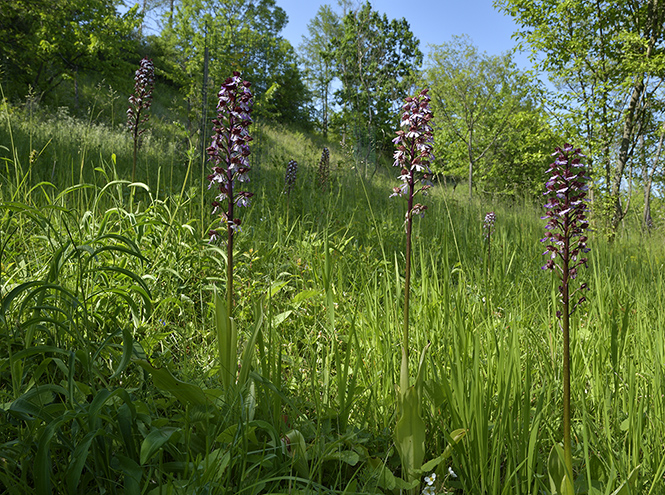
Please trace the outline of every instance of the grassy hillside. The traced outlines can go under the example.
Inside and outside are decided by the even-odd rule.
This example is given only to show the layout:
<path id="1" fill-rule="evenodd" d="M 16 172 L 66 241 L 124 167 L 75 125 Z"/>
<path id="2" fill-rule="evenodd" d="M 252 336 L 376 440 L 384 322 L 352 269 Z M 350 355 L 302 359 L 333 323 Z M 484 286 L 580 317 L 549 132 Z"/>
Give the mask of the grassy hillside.
<path id="1" fill-rule="evenodd" d="M 396 418 L 394 383 L 398 383 L 404 258 L 404 203 L 388 197 L 396 181 L 393 169 L 367 178 L 335 143 L 263 123 L 253 127 L 252 204 L 244 216 L 235 251 L 237 346 L 221 348 L 214 293 L 224 291 L 225 250 L 208 242 L 206 233 L 215 223 L 204 177 L 208 173 L 196 150 L 181 140 L 148 135 L 141 151 L 137 184 L 131 184 L 131 143 L 127 134 L 91 118 L 85 120 L 4 106 L 0 126 L 0 262 L 0 341 L 7 354 L 0 361 L 0 402 L 4 411 L 0 431 L 0 486 L 8 493 L 91 491 L 123 493 L 399 493 L 402 472 L 392 436 Z M 436 473 L 435 493 L 504 494 L 549 493 L 548 456 L 561 437 L 561 335 L 558 327 L 556 279 L 542 270 L 542 211 L 530 203 L 469 202 L 462 191 L 436 185 L 424 202 L 430 207 L 415 228 L 411 313 L 413 366 L 427 343 L 422 412 L 427 427 L 426 460 L 436 460 L 421 475 Z M 573 439 L 576 493 L 610 493 L 630 477 L 635 493 L 663 493 L 665 413 L 663 398 L 665 343 L 662 312 L 665 253 L 661 241 L 625 234 L 610 245 L 597 233 L 592 235 L 589 267 L 578 275 L 592 287 L 573 322 Z M 323 191 L 315 179 L 323 145 L 331 147 L 330 180 Z M 219 378 L 223 352 L 232 357 L 236 384 L 222 388 Z M 497 219 L 489 260 L 481 221 L 491 209 Z M 295 189 L 284 195 L 284 169 L 291 158 L 299 162 Z"/>

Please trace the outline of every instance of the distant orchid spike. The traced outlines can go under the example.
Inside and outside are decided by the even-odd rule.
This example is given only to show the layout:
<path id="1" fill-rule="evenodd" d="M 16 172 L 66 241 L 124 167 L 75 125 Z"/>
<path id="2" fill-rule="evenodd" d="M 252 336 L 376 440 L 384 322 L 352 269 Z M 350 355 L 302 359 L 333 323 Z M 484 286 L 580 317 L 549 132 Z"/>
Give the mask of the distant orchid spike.
<path id="1" fill-rule="evenodd" d="M 483 225 L 483 233 L 485 238 L 489 240 L 494 231 L 496 217 L 494 212 L 490 212 L 486 214 Z"/>
<path id="2" fill-rule="evenodd" d="M 127 126 L 133 137 L 134 150 L 132 176 L 132 180 L 135 180 L 135 176 L 137 159 L 137 152 L 140 145 L 140 137 L 147 129 L 140 126 L 147 122 L 149 118 L 147 112 L 151 105 L 152 101 L 152 92 L 154 88 L 154 65 L 151 59 L 145 57 L 141 60 L 139 69 L 135 73 L 135 88 L 134 93 L 129 98 L 129 107 L 127 111 Z"/>
<path id="3" fill-rule="evenodd" d="M 318 184 L 321 190 L 325 191 L 327 183 L 329 178 L 330 168 L 330 153 L 328 148 L 324 146 L 322 153 L 320 161 L 317 175 L 318 180 Z"/>
<path id="4" fill-rule="evenodd" d="M 207 149 L 208 156 L 213 165 L 211 174 L 207 177 L 210 188 L 214 187 L 218 193 L 212 204 L 214 213 L 219 213 L 222 223 L 227 231 L 228 244 L 232 245 L 234 233 L 241 231 L 241 220 L 235 217 L 235 206 L 244 207 L 249 206 L 252 193 L 245 191 L 235 191 L 237 183 L 248 182 L 250 169 L 249 158 L 250 154 L 249 143 L 252 139 L 247 129 L 252 122 L 251 115 L 253 105 L 253 96 L 250 90 L 250 83 L 242 79 L 237 71 L 222 84 L 218 95 L 217 118 L 212 120 L 215 133 L 212 137 L 212 143 Z M 213 241 L 221 238 L 218 232 L 213 230 L 209 238 Z"/>
<path id="5" fill-rule="evenodd" d="M 141 116 L 142 111 L 148 110 L 152 102 L 152 92 L 154 88 L 154 65 L 151 59 L 145 57 L 141 60 L 139 69 L 135 73 L 135 88 L 134 93 L 129 98 L 129 108 L 127 111 L 128 120 L 127 125 L 131 132 L 140 135 L 146 130 L 139 130 L 140 125 L 148 120 L 149 116 L 145 115 Z"/>
<path id="6" fill-rule="evenodd" d="M 284 194 L 290 195 L 295 185 L 298 168 L 298 163 L 294 160 L 290 160 L 287 166 L 285 175 L 285 179 Z"/>
<path id="7" fill-rule="evenodd" d="M 494 233 L 496 217 L 495 213 L 493 211 L 486 214 L 483 225 L 483 235 L 486 241 L 487 257 L 486 263 L 487 267 L 487 271 L 488 281 L 490 281 L 491 269 L 491 238 L 493 233 Z"/>

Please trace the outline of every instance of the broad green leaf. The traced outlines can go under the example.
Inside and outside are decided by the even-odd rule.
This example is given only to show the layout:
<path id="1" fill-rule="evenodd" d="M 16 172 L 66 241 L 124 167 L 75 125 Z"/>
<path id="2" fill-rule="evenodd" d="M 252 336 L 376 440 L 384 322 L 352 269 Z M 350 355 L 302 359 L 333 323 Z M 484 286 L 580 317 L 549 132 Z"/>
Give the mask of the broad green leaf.
<path id="1" fill-rule="evenodd" d="M 420 407 L 420 399 L 415 387 L 409 387 L 406 392 L 402 394 L 402 405 L 401 416 L 395 428 L 394 435 L 396 446 L 399 453 L 406 476 L 408 481 L 412 481 L 417 478 L 414 470 L 421 466 L 425 455 L 425 438 L 426 426 L 419 413 Z"/>
<path id="2" fill-rule="evenodd" d="M 635 486 L 641 465 L 639 465 L 633 469 L 629 475 L 627 480 L 622 483 L 611 495 L 630 495 L 636 493 Z"/>
<path id="3" fill-rule="evenodd" d="M 422 465 L 422 467 L 415 471 L 419 474 L 428 473 L 433 471 L 440 463 L 449 458 L 452 454 L 453 450 L 453 446 L 459 442 L 467 433 L 467 429 L 458 429 L 452 432 L 450 436 L 454 443 L 447 445 L 443 453 L 439 456 L 433 459 Z"/>
<path id="4" fill-rule="evenodd" d="M 77 445 L 71 457 L 71 461 L 67 469 L 66 478 L 66 483 L 71 494 L 72 493 L 76 493 L 83 468 L 87 460 L 91 444 L 95 437 L 106 434 L 103 429 L 99 429 L 87 433 L 81 442 Z"/>
<path id="5" fill-rule="evenodd" d="M 164 427 L 151 431 L 143 441 L 140 450 L 140 464 L 143 465 L 166 443 L 170 440 L 174 433 L 180 430 L 180 428 L 170 427 Z"/>
<path id="6" fill-rule="evenodd" d="M 378 477 L 377 483 L 379 487 L 388 490 L 394 490 L 396 485 L 396 478 L 392 472 L 387 468 L 381 459 L 375 458 L 371 458 L 366 462 L 371 469 L 371 475 Z"/>
<path id="7" fill-rule="evenodd" d="M 224 388 L 228 389 L 231 384 L 234 383 L 237 371 L 237 332 L 234 320 L 229 317 L 226 303 L 215 289 L 214 295 L 215 307 L 215 325 L 217 332 L 217 339 L 220 367 L 220 380 Z"/>
<path id="8" fill-rule="evenodd" d="M 255 304 L 254 311 L 254 327 L 250 337 L 246 343 L 243 350 L 240 371 L 238 380 L 238 384 L 242 386 L 247 382 L 247 378 L 251 368 L 252 361 L 255 345 L 263 324 L 263 300 L 262 298 Z"/>
<path id="9" fill-rule="evenodd" d="M 117 464 L 112 465 L 113 468 L 121 471 L 124 475 L 124 482 L 123 486 L 124 490 L 124 495 L 140 495 L 141 491 L 140 488 L 140 484 L 143 472 L 142 468 L 137 462 L 132 459 L 122 455 L 116 455 L 115 457 Z"/>
<path id="10" fill-rule="evenodd" d="M 360 460 L 360 456 L 356 452 L 348 450 L 334 452 L 324 455 L 321 460 L 328 461 L 341 461 L 346 463 L 354 467 Z"/>
<path id="11" fill-rule="evenodd" d="M 120 363 L 113 374 L 109 379 L 113 379 L 120 375 L 126 368 L 129 363 L 130 362 L 133 350 L 133 343 L 134 339 L 129 329 L 125 328 L 122 330 L 123 336 L 123 354 Z"/>
<path id="12" fill-rule="evenodd" d="M 321 293 L 319 290 L 303 290 L 294 296 L 291 301 L 294 305 L 298 305 L 304 301 L 309 299 Z"/>
<path id="13" fill-rule="evenodd" d="M 230 461 L 231 453 L 222 449 L 216 449 L 211 452 L 205 457 L 201 463 L 201 465 L 205 471 L 212 473 L 209 481 L 220 482 L 225 471 Z"/>
<path id="14" fill-rule="evenodd" d="M 550 452 L 548 460 L 548 473 L 551 491 L 552 495 L 574 495 L 573 483 L 566 473 L 566 469 L 564 461 L 564 454 L 563 449 L 559 444 L 555 444 Z"/>
<path id="15" fill-rule="evenodd" d="M 169 370 L 165 368 L 155 368 L 148 361 L 137 359 L 134 361 L 138 364 L 150 374 L 156 387 L 163 391 L 171 394 L 182 403 L 197 406 L 214 406 L 208 398 L 204 391 L 198 386 L 179 380 L 173 376 Z"/>

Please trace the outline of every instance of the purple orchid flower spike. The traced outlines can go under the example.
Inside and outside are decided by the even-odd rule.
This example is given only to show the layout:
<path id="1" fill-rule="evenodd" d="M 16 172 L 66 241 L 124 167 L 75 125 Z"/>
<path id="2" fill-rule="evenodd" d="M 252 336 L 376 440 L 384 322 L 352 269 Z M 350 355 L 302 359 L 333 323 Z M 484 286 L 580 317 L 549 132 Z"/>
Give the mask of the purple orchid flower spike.
<path id="1" fill-rule="evenodd" d="M 583 283 L 571 292 L 571 283 L 577 276 L 579 267 L 587 264 L 587 231 L 589 227 L 587 216 L 588 210 L 586 197 L 588 186 L 587 168 L 582 162 L 583 155 L 570 144 L 565 144 L 563 148 L 556 148 L 554 161 L 548 170 L 549 178 L 546 183 L 546 190 L 544 194 L 548 199 L 545 205 L 547 212 L 542 218 L 547 220 L 545 236 L 540 241 L 548 244 L 543 255 L 548 255 L 548 260 L 542 268 L 555 271 L 559 277 L 560 307 L 555 314 L 561 321 L 563 337 L 563 413 L 564 459 L 569 478 L 572 479 L 572 462 L 570 384 L 570 329 L 569 318 L 578 306 L 586 300 L 585 296 L 580 297 L 571 305 L 578 291 L 588 290 L 587 284 Z"/>
<path id="2" fill-rule="evenodd" d="M 213 121 L 215 133 L 212 137 L 212 142 L 207 152 L 213 165 L 212 172 L 207 178 L 209 182 L 209 189 L 214 187 L 218 193 L 212 204 L 214 214 L 219 214 L 224 227 L 226 227 L 228 243 L 232 245 L 234 233 L 240 231 L 241 220 L 235 217 L 235 207 L 248 207 L 253 193 L 235 190 L 238 184 L 249 181 L 248 173 L 251 169 L 249 162 L 250 151 L 248 143 L 252 140 L 247 129 L 252 122 L 251 115 L 253 104 L 253 96 L 250 90 L 250 83 L 242 80 L 238 72 L 234 72 L 222 85 L 218 95 L 218 116 Z M 212 231 L 211 242 L 222 238 L 217 231 Z"/>
<path id="3" fill-rule="evenodd" d="M 132 134 L 134 146 L 132 177 L 132 181 L 135 180 L 138 149 L 140 146 L 141 135 L 147 130 L 141 126 L 148 121 L 149 117 L 147 113 L 152 103 L 152 92 L 154 88 L 154 65 L 151 59 L 145 57 L 141 60 L 139 68 L 135 73 L 135 88 L 134 93 L 129 98 L 129 107 L 127 111 L 127 125 L 129 130 Z"/>
<path id="4" fill-rule="evenodd" d="M 248 207 L 253 193 L 235 189 L 240 184 L 249 181 L 250 166 L 249 161 L 250 152 L 249 143 L 252 139 L 247 129 L 252 122 L 251 115 L 253 104 L 253 96 L 250 90 L 250 83 L 243 80 L 237 71 L 222 84 L 218 95 L 217 118 L 213 119 L 214 133 L 211 145 L 206 149 L 212 166 L 212 173 L 207 177 L 210 189 L 214 188 L 217 194 L 212 203 L 213 213 L 219 216 L 222 228 L 209 230 L 210 242 L 215 243 L 223 240 L 223 233 L 226 229 L 227 263 L 227 314 L 230 319 L 233 304 L 233 243 L 235 234 L 241 232 L 241 219 L 236 217 L 236 207 Z"/>

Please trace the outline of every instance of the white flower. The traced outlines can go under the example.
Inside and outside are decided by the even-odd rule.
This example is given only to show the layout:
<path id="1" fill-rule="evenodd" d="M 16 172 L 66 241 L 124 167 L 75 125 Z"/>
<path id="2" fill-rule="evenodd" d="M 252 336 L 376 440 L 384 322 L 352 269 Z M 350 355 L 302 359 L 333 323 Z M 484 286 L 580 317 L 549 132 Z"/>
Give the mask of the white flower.
<path id="1" fill-rule="evenodd" d="M 432 473 L 431 475 L 425 477 L 424 480 L 427 484 L 427 485 L 432 486 L 434 483 L 436 479 L 436 473 Z"/>
<path id="2" fill-rule="evenodd" d="M 455 472 L 453 471 L 452 467 L 449 466 L 448 469 L 449 475 L 453 478 L 457 478 L 457 476 Z"/>
<path id="3" fill-rule="evenodd" d="M 429 486 L 424 487 L 422 493 L 422 495 L 435 495 L 435 489 L 433 486 Z"/>

